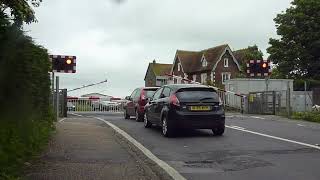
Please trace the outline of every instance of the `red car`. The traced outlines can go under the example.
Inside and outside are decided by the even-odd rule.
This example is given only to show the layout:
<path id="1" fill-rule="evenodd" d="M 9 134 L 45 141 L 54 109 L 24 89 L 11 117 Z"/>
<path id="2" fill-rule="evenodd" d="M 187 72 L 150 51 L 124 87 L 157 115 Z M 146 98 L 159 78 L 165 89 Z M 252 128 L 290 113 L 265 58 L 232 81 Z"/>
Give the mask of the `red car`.
<path id="1" fill-rule="evenodd" d="M 128 96 L 125 98 L 127 101 L 124 107 L 124 115 L 125 119 L 129 119 L 130 117 L 131 116 L 135 116 L 137 122 L 138 121 L 143 121 L 144 115 L 144 107 L 147 103 L 149 98 L 151 98 L 153 95 L 155 91 L 159 89 L 159 87 L 142 87 L 144 88 L 139 88 L 135 89 L 131 95 L 132 96 Z"/>

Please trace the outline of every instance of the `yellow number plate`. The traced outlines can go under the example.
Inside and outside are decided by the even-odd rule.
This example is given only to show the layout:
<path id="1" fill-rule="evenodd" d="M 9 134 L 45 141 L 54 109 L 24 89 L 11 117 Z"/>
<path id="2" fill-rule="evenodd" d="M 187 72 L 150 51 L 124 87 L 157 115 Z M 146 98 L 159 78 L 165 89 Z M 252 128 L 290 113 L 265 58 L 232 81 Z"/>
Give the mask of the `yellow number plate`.
<path id="1" fill-rule="evenodd" d="M 210 106 L 191 106 L 190 109 L 192 111 L 207 111 L 211 110 Z"/>

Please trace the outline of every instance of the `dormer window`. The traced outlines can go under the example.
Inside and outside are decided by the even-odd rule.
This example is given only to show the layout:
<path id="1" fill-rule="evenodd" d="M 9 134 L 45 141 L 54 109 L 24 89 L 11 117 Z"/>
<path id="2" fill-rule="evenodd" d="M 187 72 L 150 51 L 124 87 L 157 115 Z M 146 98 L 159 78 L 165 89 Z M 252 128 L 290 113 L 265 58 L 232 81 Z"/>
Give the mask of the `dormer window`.
<path id="1" fill-rule="evenodd" d="M 228 67 L 228 63 L 229 65 L 228 61 L 229 59 L 228 58 L 224 58 L 224 67 Z"/>
<path id="2" fill-rule="evenodd" d="M 181 71 L 181 63 L 178 63 L 178 71 Z"/>
<path id="3" fill-rule="evenodd" d="M 206 60 L 204 56 L 203 56 L 201 60 L 202 64 L 202 67 L 207 67 L 207 65 L 208 65 Z"/>

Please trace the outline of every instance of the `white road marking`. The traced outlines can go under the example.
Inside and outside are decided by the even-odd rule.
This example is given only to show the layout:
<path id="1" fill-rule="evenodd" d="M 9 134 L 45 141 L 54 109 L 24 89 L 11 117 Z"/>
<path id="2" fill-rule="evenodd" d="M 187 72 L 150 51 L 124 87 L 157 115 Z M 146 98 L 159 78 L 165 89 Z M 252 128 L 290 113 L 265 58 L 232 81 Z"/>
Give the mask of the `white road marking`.
<path id="1" fill-rule="evenodd" d="M 305 127 L 305 125 L 301 124 L 297 124 L 298 126 Z"/>
<path id="2" fill-rule="evenodd" d="M 173 178 L 173 179 L 178 180 L 186 180 L 181 174 L 172 167 L 165 162 L 161 160 L 157 157 L 149 150 L 146 148 L 140 143 L 124 131 L 113 124 L 101 118 L 95 117 L 94 118 L 101 121 L 102 121 L 108 125 L 125 138 L 129 141 L 135 146 L 146 156 L 153 161 Z"/>
<path id="3" fill-rule="evenodd" d="M 257 135 L 266 137 L 279 140 L 292 143 L 313 148 L 320 150 L 320 147 L 315 145 L 310 144 L 296 141 L 284 138 L 274 136 L 266 134 L 261 133 L 248 130 L 244 129 L 240 129 L 232 126 L 228 126 L 226 125 L 227 128 L 233 129 L 249 133 Z"/>
<path id="4" fill-rule="evenodd" d="M 266 119 L 261 117 L 256 116 L 249 116 L 249 117 L 257 119 Z"/>
<path id="5" fill-rule="evenodd" d="M 245 129 L 245 128 L 237 126 L 229 126 L 235 129 L 237 129 L 241 130 Z"/>
<path id="6" fill-rule="evenodd" d="M 67 119 L 65 118 L 61 118 L 63 119 L 59 120 L 59 123 L 63 122 L 63 121 Z"/>
<path id="7" fill-rule="evenodd" d="M 83 115 L 72 113 L 69 114 L 77 116 L 79 117 L 83 117 Z"/>

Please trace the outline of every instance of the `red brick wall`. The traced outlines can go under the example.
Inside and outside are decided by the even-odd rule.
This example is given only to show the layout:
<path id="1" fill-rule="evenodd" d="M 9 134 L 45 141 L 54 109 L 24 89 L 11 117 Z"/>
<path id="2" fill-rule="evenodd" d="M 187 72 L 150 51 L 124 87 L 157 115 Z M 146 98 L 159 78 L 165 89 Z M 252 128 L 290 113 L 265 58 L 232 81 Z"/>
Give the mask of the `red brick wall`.
<path id="1" fill-rule="evenodd" d="M 231 74 L 231 79 L 236 77 L 236 76 L 239 72 L 238 68 L 236 64 L 233 60 L 231 54 L 227 52 L 222 56 L 221 60 L 217 65 L 216 69 L 215 70 L 215 84 L 218 85 L 222 85 L 222 77 L 221 73 L 224 72 L 230 72 Z M 228 67 L 224 67 L 224 58 L 228 58 L 229 60 L 229 65 Z"/>

